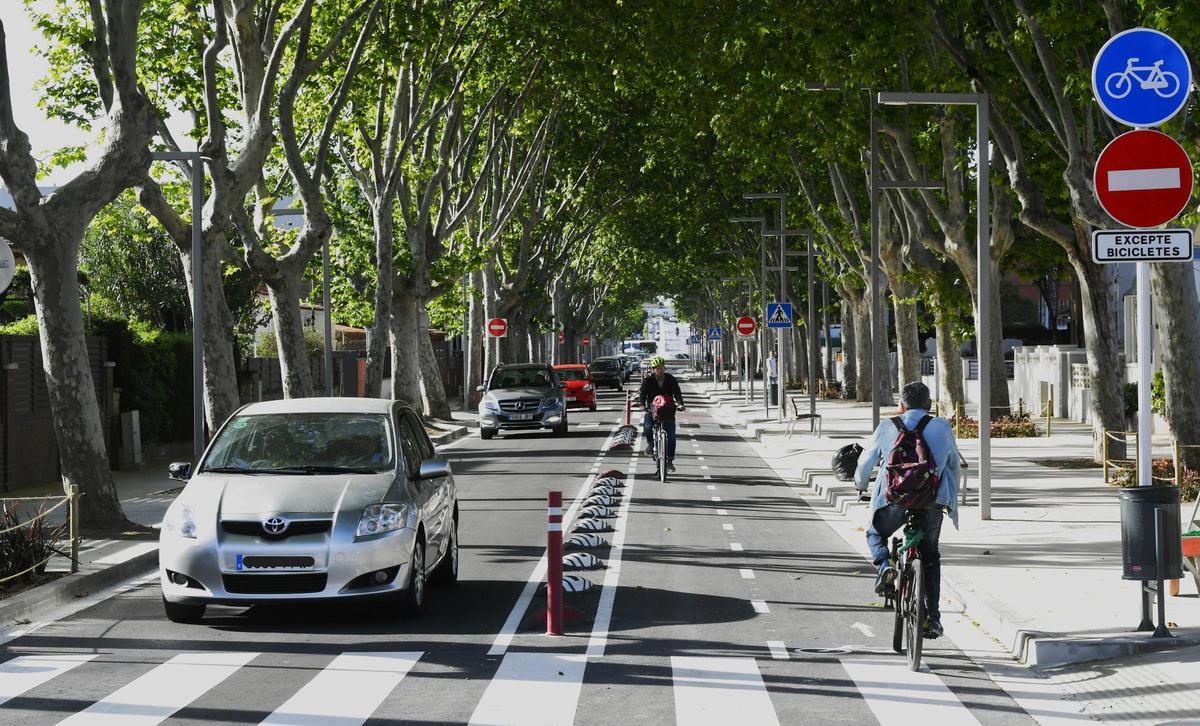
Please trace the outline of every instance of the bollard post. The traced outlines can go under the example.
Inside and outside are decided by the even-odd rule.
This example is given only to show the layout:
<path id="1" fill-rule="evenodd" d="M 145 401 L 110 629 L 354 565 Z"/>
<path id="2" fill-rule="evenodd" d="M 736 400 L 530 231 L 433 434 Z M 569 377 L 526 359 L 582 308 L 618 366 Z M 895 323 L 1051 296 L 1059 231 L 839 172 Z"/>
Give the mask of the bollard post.
<path id="1" fill-rule="evenodd" d="M 1024 408 L 1024 403 L 1023 398 L 1019 397 L 1018 402 L 1018 413 L 1019 417 L 1023 417 L 1025 413 Z"/>
<path id="2" fill-rule="evenodd" d="M 625 419 L 625 425 L 627 426 L 631 425 L 631 393 L 627 391 L 626 394 Z"/>
<path id="3" fill-rule="evenodd" d="M 1174 475 L 1175 485 L 1178 487 L 1182 487 L 1181 464 L 1180 458 L 1181 448 L 1177 439 L 1173 444 L 1174 452 Z"/>
<path id="4" fill-rule="evenodd" d="M 78 484 L 71 484 L 68 491 L 69 503 L 69 515 L 70 561 L 70 574 L 78 573 L 79 541 L 79 501 L 80 493 Z"/>
<path id="5" fill-rule="evenodd" d="M 1051 437 L 1051 423 L 1053 406 L 1054 392 L 1053 384 L 1051 384 L 1049 388 L 1049 400 L 1047 401 L 1046 416 L 1047 437 Z"/>
<path id="6" fill-rule="evenodd" d="M 547 615 L 546 634 L 551 635 L 562 635 L 563 605 L 562 580 L 562 491 L 552 491 L 548 493 L 547 506 L 548 523 L 547 536 Z"/>
<path id="7" fill-rule="evenodd" d="M 1103 480 L 1105 484 L 1109 484 L 1109 437 L 1107 429 L 1102 429 L 1102 460 Z"/>
<path id="8" fill-rule="evenodd" d="M 1165 533 L 1165 511 L 1160 507 L 1155 507 L 1155 545 L 1157 590 L 1156 596 L 1158 624 L 1151 637 L 1156 638 L 1168 638 L 1173 637 L 1166 625 L 1165 610 L 1165 604 L 1166 590 L 1164 580 L 1165 564 L 1165 544 L 1163 540 Z"/>

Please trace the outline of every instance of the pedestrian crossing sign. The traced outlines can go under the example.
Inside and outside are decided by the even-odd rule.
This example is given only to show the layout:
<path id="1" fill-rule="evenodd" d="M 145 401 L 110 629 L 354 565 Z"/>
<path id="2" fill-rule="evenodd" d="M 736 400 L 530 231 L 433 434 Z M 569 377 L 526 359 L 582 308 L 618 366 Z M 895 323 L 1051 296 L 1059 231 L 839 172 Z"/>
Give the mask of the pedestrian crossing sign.
<path id="1" fill-rule="evenodd" d="M 722 334 L 721 328 L 718 326 L 708 328 L 708 339 L 711 341 L 721 340 Z"/>
<path id="2" fill-rule="evenodd" d="M 701 343 L 699 335 L 691 335 L 688 340 L 688 344 L 697 344 Z"/>
<path id="3" fill-rule="evenodd" d="M 772 302 L 767 304 L 766 313 L 767 328 L 790 328 L 793 326 L 792 317 L 792 307 L 791 303 Z"/>

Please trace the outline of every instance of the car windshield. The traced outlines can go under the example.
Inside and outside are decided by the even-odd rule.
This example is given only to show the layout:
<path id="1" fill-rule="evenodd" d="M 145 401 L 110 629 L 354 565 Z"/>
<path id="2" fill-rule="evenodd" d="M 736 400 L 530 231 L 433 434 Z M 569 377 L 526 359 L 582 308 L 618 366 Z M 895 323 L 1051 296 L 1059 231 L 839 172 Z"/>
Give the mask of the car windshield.
<path id="1" fill-rule="evenodd" d="M 614 370 L 617 366 L 616 361 L 596 361 L 590 365 L 593 370 Z"/>
<path id="2" fill-rule="evenodd" d="M 492 389 L 531 387 L 546 388 L 554 386 L 552 377 L 548 369 L 530 368 L 528 369 L 505 369 L 497 370 L 493 375 L 490 385 Z"/>
<path id="3" fill-rule="evenodd" d="M 238 415 L 221 430 L 203 466 L 202 471 L 318 474 L 333 473 L 373 473 L 392 468 L 393 456 L 387 415 L 382 414 L 310 412 L 305 413 Z"/>
<path id="4" fill-rule="evenodd" d="M 560 380 L 565 381 L 571 381 L 586 380 L 587 376 L 587 370 L 580 368 L 571 368 L 567 369 L 556 369 L 556 372 Z"/>

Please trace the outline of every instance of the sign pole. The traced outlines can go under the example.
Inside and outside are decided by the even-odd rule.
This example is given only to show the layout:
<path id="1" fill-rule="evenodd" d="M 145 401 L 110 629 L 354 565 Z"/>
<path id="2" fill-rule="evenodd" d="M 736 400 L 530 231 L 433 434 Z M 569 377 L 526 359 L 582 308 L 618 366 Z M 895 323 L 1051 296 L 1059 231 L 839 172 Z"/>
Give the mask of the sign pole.
<path id="1" fill-rule="evenodd" d="M 1137 473 L 1139 486 L 1152 486 L 1151 450 L 1152 428 L 1151 393 L 1152 347 L 1151 298 L 1149 263 L 1140 261 L 1136 266 L 1137 297 L 1136 302 L 1137 336 L 1137 354 L 1139 371 L 1138 400 Z"/>

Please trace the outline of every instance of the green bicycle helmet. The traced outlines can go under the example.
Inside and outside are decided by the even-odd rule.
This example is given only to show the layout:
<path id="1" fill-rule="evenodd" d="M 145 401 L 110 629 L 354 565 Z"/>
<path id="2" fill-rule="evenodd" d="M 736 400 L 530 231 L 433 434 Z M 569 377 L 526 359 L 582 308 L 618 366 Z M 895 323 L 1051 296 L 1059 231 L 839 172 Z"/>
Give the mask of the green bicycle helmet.
<path id="1" fill-rule="evenodd" d="M 651 357 L 650 362 L 651 367 L 665 366 L 665 360 L 663 356 L 659 355 L 654 355 L 656 356 Z"/>

